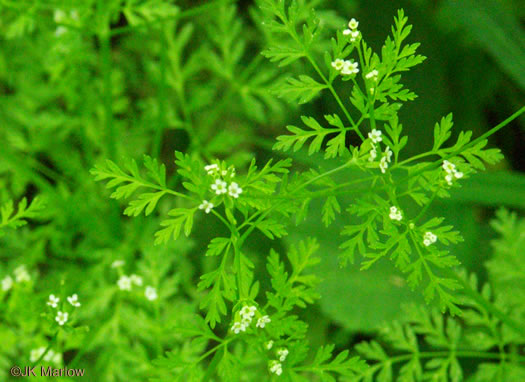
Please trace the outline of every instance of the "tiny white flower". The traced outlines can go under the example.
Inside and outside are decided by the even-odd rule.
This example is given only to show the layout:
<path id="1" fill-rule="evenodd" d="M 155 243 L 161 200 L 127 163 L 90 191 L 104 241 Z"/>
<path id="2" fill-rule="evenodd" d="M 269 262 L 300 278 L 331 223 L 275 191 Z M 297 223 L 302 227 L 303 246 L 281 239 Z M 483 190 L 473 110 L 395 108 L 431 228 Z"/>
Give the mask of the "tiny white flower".
<path id="1" fill-rule="evenodd" d="M 60 364 L 62 360 L 62 355 L 59 353 L 55 353 L 51 360 L 51 362 L 52 362 L 56 364 Z"/>
<path id="2" fill-rule="evenodd" d="M 17 267 L 13 272 L 15 276 L 16 280 L 16 282 L 29 282 L 31 278 L 30 277 L 29 273 L 28 273 L 26 268 L 25 265 L 20 265 L 22 266 Z"/>
<path id="3" fill-rule="evenodd" d="M 368 135 L 368 136 L 372 141 L 374 144 L 382 141 L 382 132 L 379 130 L 373 129 Z"/>
<path id="4" fill-rule="evenodd" d="M 393 153 L 388 146 L 385 149 L 384 154 L 388 163 L 392 162 L 391 161 L 391 158 L 393 154 Z"/>
<path id="5" fill-rule="evenodd" d="M 228 188 L 228 192 L 230 196 L 234 198 L 238 198 L 239 196 L 243 191 L 241 187 L 235 182 L 232 182 Z"/>
<path id="6" fill-rule="evenodd" d="M 124 266 L 125 262 L 122 260 L 116 260 L 112 262 L 111 267 L 112 268 L 118 268 Z"/>
<path id="7" fill-rule="evenodd" d="M 455 178 L 459 179 L 463 177 L 465 175 L 461 172 L 457 171 L 454 174 Z"/>
<path id="8" fill-rule="evenodd" d="M 261 317 L 257 320 L 256 327 L 259 328 L 264 328 L 266 324 L 271 322 L 271 320 L 268 315 L 265 315 Z"/>
<path id="9" fill-rule="evenodd" d="M 55 30 L 54 34 L 55 34 L 56 37 L 58 37 L 62 36 L 68 32 L 67 28 L 63 26 L 58 26 Z"/>
<path id="10" fill-rule="evenodd" d="M 231 329 L 235 334 L 239 334 L 241 331 L 244 332 L 246 331 L 246 326 L 243 324 L 239 322 L 235 322 L 232 327 Z"/>
<path id="11" fill-rule="evenodd" d="M 347 36 L 351 34 L 352 32 L 353 31 L 349 29 L 345 29 L 343 32 L 343 35 Z"/>
<path id="12" fill-rule="evenodd" d="M 81 305 L 79 301 L 78 300 L 78 296 L 77 294 L 73 294 L 72 296 L 67 297 L 67 301 L 73 306 L 76 307 L 80 307 Z"/>
<path id="13" fill-rule="evenodd" d="M 138 286 L 142 286 L 143 285 L 143 281 L 142 277 L 139 276 L 135 274 L 131 274 L 129 278 L 131 282 L 132 283 Z"/>
<path id="14" fill-rule="evenodd" d="M 63 10 L 57 9 L 54 13 L 54 21 L 57 23 L 59 23 L 65 20 L 66 18 L 66 14 Z"/>
<path id="15" fill-rule="evenodd" d="M 30 362 L 34 363 L 35 362 L 40 358 L 45 351 L 47 349 L 44 347 L 40 347 L 36 349 L 32 349 L 30 352 Z"/>
<path id="16" fill-rule="evenodd" d="M 266 349 L 269 350 L 273 347 L 274 342 L 275 341 L 272 340 L 268 341 L 265 345 Z"/>
<path id="17" fill-rule="evenodd" d="M 437 241 L 437 236 L 431 232 L 429 231 L 427 231 L 424 236 L 424 240 L 423 241 L 425 246 L 429 246 Z"/>
<path id="18" fill-rule="evenodd" d="M 390 208 L 390 212 L 389 216 L 391 220 L 395 220 L 400 221 L 402 220 L 402 215 L 401 211 L 396 208 L 398 207 L 393 206 Z"/>
<path id="19" fill-rule="evenodd" d="M 1 281 L 1 287 L 3 291 L 7 291 L 12 288 L 13 282 L 13 281 L 12 277 L 8 275 Z"/>
<path id="20" fill-rule="evenodd" d="M 350 42 L 352 42 L 352 43 L 356 41 L 359 37 L 360 36 L 360 32 L 358 31 L 353 31 L 350 33 L 351 39 L 350 37 Z"/>
<path id="21" fill-rule="evenodd" d="M 46 354 L 43 359 L 46 362 L 50 362 L 56 355 L 56 354 L 51 348 Z"/>
<path id="22" fill-rule="evenodd" d="M 332 66 L 335 70 L 340 71 L 343 69 L 345 62 L 345 61 L 341 59 L 337 59 L 331 63 Z"/>
<path id="23" fill-rule="evenodd" d="M 68 321 L 68 317 L 70 315 L 66 312 L 58 311 L 55 319 L 61 327 L 62 326 Z"/>
<path id="24" fill-rule="evenodd" d="M 371 162 L 373 162 L 377 157 L 377 151 L 375 147 L 374 146 L 370 152 L 369 151 L 370 156 L 368 160 Z"/>
<path id="25" fill-rule="evenodd" d="M 279 357 L 279 359 L 282 363 L 286 359 L 289 353 L 288 349 L 284 348 L 282 348 L 277 350 L 277 354 Z"/>
<path id="26" fill-rule="evenodd" d="M 130 278 L 128 276 L 124 275 L 122 275 L 117 282 L 117 284 L 120 290 L 125 290 L 130 291 L 132 287 L 132 283 Z"/>
<path id="27" fill-rule="evenodd" d="M 157 292 L 155 288 L 151 286 L 147 286 L 145 290 L 145 297 L 150 301 L 156 300 L 158 297 Z"/>
<path id="28" fill-rule="evenodd" d="M 275 374 L 279 376 L 282 374 L 282 364 L 280 363 L 276 360 L 272 360 L 269 364 L 270 372 Z"/>
<path id="29" fill-rule="evenodd" d="M 377 81 L 379 73 L 376 69 L 373 70 L 367 74 L 365 75 L 366 79 L 373 79 L 373 81 Z"/>
<path id="30" fill-rule="evenodd" d="M 211 189 L 218 195 L 223 194 L 227 192 L 227 183 L 220 179 L 216 179 L 215 183 L 211 185 Z"/>
<path id="31" fill-rule="evenodd" d="M 341 70 L 341 74 L 346 75 L 350 75 L 357 74 L 359 71 L 358 66 L 358 62 L 355 62 L 347 60 L 344 63 L 343 69 Z"/>
<path id="32" fill-rule="evenodd" d="M 452 181 L 454 177 L 452 174 L 447 174 L 445 177 L 445 179 L 448 185 L 452 185 Z"/>
<path id="33" fill-rule="evenodd" d="M 239 311 L 240 315 L 244 318 L 250 319 L 254 316 L 257 309 L 255 306 L 245 306 Z"/>
<path id="34" fill-rule="evenodd" d="M 219 170 L 219 166 L 216 164 L 212 164 L 204 167 L 204 168 L 208 175 L 212 175 L 216 174 Z"/>
<path id="35" fill-rule="evenodd" d="M 53 294 L 52 294 L 50 295 L 49 296 L 49 302 L 48 300 L 47 305 L 51 306 L 53 308 L 57 308 L 57 305 L 60 300 L 61 299 L 57 297 Z"/>
<path id="36" fill-rule="evenodd" d="M 379 166 L 381 171 L 383 174 L 386 173 L 386 170 L 388 167 L 387 157 L 385 156 L 383 156 L 380 161 L 380 162 Z"/>
<path id="37" fill-rule="evenodd" d="M 354 18 L 353 18 L 349 21 L 348 26 L 349 28 L 353 30 L 357 29 L 359 24 L 359 22 Z"/>
<path id="38" fill-rule="evenodd" d="M 447 160 L 444 160 L 442 166 L 446 173 L 449 174 L 453 174 L 456 170 L 456 166 L 452 163 Z"/>
<path id="39" fill-rule="evenodd" d="M 199 206 L 198 208 L 201 210 L 204 210 L 207 215 L 214 207 L 214 204 L 206 200 L 203 200 L 203 201 Z"/>

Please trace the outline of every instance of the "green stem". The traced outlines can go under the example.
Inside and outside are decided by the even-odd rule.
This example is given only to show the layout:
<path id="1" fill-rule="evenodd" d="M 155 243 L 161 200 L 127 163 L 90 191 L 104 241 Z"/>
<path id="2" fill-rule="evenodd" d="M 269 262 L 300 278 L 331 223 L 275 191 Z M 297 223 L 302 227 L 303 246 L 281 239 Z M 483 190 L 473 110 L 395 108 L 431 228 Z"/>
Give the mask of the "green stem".
<path id="1" fill-rule="evenodd" d="M 332 83 L 328 79 L 321 70 L 314 59 L 312 57 L 308 48 L 299 37 L 295 29 L 295 25 L 290 24 L 289 20 L 284 15 L 278 14 L 278 16 L 283 23 L 288 29 L 288 32 L 298 45 L 302 47 L 305 56 L 327 87 L 335 99 L 337 103 L 343 112 L 355 131 L 363 142 L 365 138 L 360 131 L 358 127 L 355 123 L 349 112 L 345 106 L 337 93 L 333 87 Z"/>
<path id="2" fill-rule="evenodd" d="M 460 154 L 466 150 L 473 147 L 482 141 L 486 139 L 500 130 L 511 122 L 525 112 L 525 106 L 521 108 L 499 124 L 468 144 L 457 150 L 447 155 L 442 157 L 442 160 L 446 160 L 456 156 Z M 438 161 L 440 162 L 430 164 L 420 169 L 414 173 L 407 176 L 400 180 L 400 183 L 404 183 L 410 178 L 412 178 L 420 174 L 425 172 L 430 171 L 441 166 L 442 161 Z M 400 165 L 397 165 L 392 168 L 398 167 Z"/>

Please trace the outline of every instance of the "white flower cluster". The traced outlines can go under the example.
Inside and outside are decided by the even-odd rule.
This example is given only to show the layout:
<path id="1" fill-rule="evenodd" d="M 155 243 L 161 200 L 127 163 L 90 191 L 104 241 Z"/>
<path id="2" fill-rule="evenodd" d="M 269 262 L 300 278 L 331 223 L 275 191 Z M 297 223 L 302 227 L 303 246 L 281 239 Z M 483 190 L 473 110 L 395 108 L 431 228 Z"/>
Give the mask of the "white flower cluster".
<path id="1" fill-rule="evenodd" d="M 205 213 L 208 214 L 214 206 L 214 204 L 206 200 L 202 200 L 204 201 L 199 205 L 199 209 L 201 210 L 205 210 Z"/>
<path id="2" fill-rule="evenodd" d="M 117 280 L 117 284 L 120 290 L 129 291 L 131 291 L 133 285 L 139 286 L 143 286 L 143 281 L 141 277 L 137 275 L 133 274 L 129 276 L 125 275 L 121 275 L 118 281 Z"/>
<path id="3" fill-rule="evenodd" d="M 69 312 L 58 311 L 55 319 L 61 327 L 68 321 L 69 317 Z M 59 301 L 60 303 L 60 298 L 50 293 L 48 302 L 46 304 L 55 310 L 58 306 Z M 78 299 L 78 295 L 76 293 L 67 297 L 66 300 L 74 307 L 80 307 L 81 305 Z"/>
<path id="4" fill-rule="evenodd" d="M 62 355 L 59 353 L 55 353 L 51 348 L 46 354 L 43 359 L 43 361 L 47 362 L 51 362 L 55 364 L 60 364 L 62 359 Z M 34 363 L 35 362 L 40 359 L 41 356 L 45 353 L 46 347 L 40 347 L 36 349 L 32 349 L 30 352 L 30 362 Z"/>
<path id="5" fill-rule="evenodd" d="M 232 165 L 227 169 L 221 170 L 218 164 L 211 164 L 204 167 L 204 168 L 208 175 L 212 176 L 216 178 L 214 183 L 211 185 L 211 189 L 216 195 L 220 195 L 228 193 L 229 196 L 237 199 L 244 190 L 235 182 L 231 182 L 228 186 L 228 183 L 223 179 L 228 178 L 234 178 L 236 174 L 235 169 Z M 198 208 L 205 211 L 205 213 L 209 213 L 215 206 L 212 202 L 204 199 Z"/>
<path id="6" fill-rule="evenodd" d="M 239 334 L 241 331 L 245 332 L 247 328 L 251 323 L 257 309 L 255 306 L 243 306 L 239 312 L 240 317 L 242 321 L 235 321 L 231 329 L 235 334 Z"/>
<path id="7" fill-rule="evenodd" d="M 369 153 L 369 161 L 372 162 L 378 157 L 377 151 L 379 147 L 379 143 L 383 140 L 381 130 L 374 129 L 368 134 L 368 138 L 372 141 L 372 148 Z M 390 148 L 387 145 L 382 155 L 379 165 L 379 167 L 382 173 L 385 173 L 388 167 L 391 162 L 392 154 L 393 154 Z"/>
<path id="8" fill-rule="evenodd" d="M 429 231 L 427 231 L 424 236 L 423 239 L 424 239 L 423 242 L 425 246 L 429 246 L 437 241 L 437 236 L 431 232 Z"/>
<path id="9" fill-rule="evenodd" d="M 391 220 L 394 220 L 401 221 L 403 217 L 402 214 L 401 210 L 394 206 L 393 206 L 391 207 L 390 208 L 390 212 L 389 216 Z"/>
<path id="10" fill-rule="evenodd" d="M 387 168 L 388 168 L 388 165 L 391 161 L 392 154 L 393 154 L 389 147 L 387 146 L 380 161 L 380 162 L 379 166 L 381 171 L 383 174 L 385 173 Z"/>
<path id="11" fill-rule="evenodd" d="M 145 296 L 149 301 L 153 301 L 157 299 L 158 298 L 157 289 L 151 286 L 147 286 L 145 289 Z"/>
<path id="12" fill-rule="evenodd" d="M 281 348 L 276 351 L 276 355 L 277 355 L 279 359 L 277 360 L 271 360 L 269 363 L 269 368 L 270 372 L 275 374 L 279 376 L 282 374 L 282 363 L 280 363 L 285 361 L 289 353 L 289 350 L 285 348 Z M 271 342 L 273 346 L 273 341 L 271 341 Z M 269 349 L 272 347 L 268 348 Z"/>
<path id="13" fill-rule="evenodd" d="M 245 332 L 252 322 L 257 310 L 256 306 L 243 306 L 239 312 L 240 320 L 233 323 L 231 330 L 236 334 L 238 334 L 241 332 Z M 272 321 L 268 315 L 263 315 L 258 318 L 256 324 L 256 328 L 263 328 Z M 271 340 L 270 349 L 273 344 Z"/>
<path id="14" fill-rule="evenodd" d="M 360 33 L 358 29 L 359 22 L 353 18 L 349 21 L 348 25 L 348 29 L 343 30 L 343 35 L 348 36 L 350 36 L 350 42 L 355 43 L 353 42 L 357 41 L 360 36 Z"/>
<path id="15" fill-rule="evenodd" d="M 69 313 L 67 312 L 58 311 L 56 316 L 55 319 L 58 323 L 61 327 L 62 326 L 67 322 L 69 317 Z"/>
<path id="16" fill-rule="evenodd" d="M 117 283 L 118 288 L 123 291 L 131 291 L 134 286 L 143 287 L 143 278 L 135 274 L 128 275 L 122 274 L 118 280 Z M 158 297 L 157 291 L 155 287 L 147 285 L 144 290 L 144 295 L 147 300 L 152 301 L 156 300 Z M 111 268 L 121 268 L 125 263 L 121 260 L 117 260 L 112 263 Z"/>
<path id="17" fill-rule="evenodd" d="M 373 70 L 367 74 L 366 74 L 365 78 L 367 79 L 371 79 L 375 82 L 377 82 L 379 73 L 376 69 Z"/>
<path id="18" fill-rule="evenodd" d="M 282 373 L 282 365 L 279 361 L 275 360 L 273 360 L 269 362 L 269 368 L 270 372 L 275 374 L 279 377 Z"/>
<path id="19" fill-rule="evenodd" d="M 446 172 L 445 181 L 446 179 L 448 185 L 452 185 L 453 178 L 454 179 L 459 179 L 463 177 L 465 175 L 461 172 L 457 171 L 456 166 L 452 163 L 447 160 L 444 160 L 442 166 L 443 170 Z"/>
<path id="20" fill-rule="evenodd" d="M 74 21 L 78 21 L 79 17 L 78 11 L 74 10 L 72 10 L 68 13 L 60 9 L 56 9 L 54 13 L 54 19 L 55 23 L 63 23 L 64 21 L 69 22 Z M 68 32 L 67 28 L 63 26 L 58 26 L 55 31 L 55 37 L 59 37 L 63 35 Z"/>
<path id="21" fill-rule="evenodd" d="M 354 75 L 358 73 L 359 72 L 358 63 L 353 61 L 354 60 L 343 60 L 338 58 L 334 61 L 331 64 L 334 69 L 338 71 L 343 75 Z"/>
<path id="22" fill-rule="evenodd" d="M 356 75 L 359 71 L 358 62 L 351 60 L 344 60 L 340 58 L 336 58 L 331 64 L 334 69 L 339 72 L 343 75 L 347 76 Z M 343 31 L 343 36 L 350 36 L 350 43 L 354 43 L 360 38 L 360 33 L 357 29 L 359 22 L 352 18 L 348 24 L 348 28 Z"/>
<path id="23" fill-rule="evenodd" d="M 31 277 L 26 268 L 25 265 L 21 265 L 13 270 L 14 279 L 9 275 L 5 276 L 1 281 L 1 287 L 2 291 L 6 292 L 11 289 L 15 282 L 20 283 L 26 283 L 30 281 Z"/>
<path id="24" fill-rule="evenodd" d="M 116 269 L 117 268 L 123 267 L 125 264 L 126 263 L 122 260 L 116 260 L 112 262 L 111 267 L 112 268 Z"/>

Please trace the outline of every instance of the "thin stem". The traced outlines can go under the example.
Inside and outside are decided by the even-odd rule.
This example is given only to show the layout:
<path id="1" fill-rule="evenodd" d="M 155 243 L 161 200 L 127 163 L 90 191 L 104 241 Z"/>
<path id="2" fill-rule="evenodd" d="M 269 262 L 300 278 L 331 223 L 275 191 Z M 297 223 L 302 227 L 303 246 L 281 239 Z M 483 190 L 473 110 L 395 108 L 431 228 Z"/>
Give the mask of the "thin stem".
<path id="1" fill-rule="evenodd" d="M 294 25 L 291 25 L 287 19 L 281 15 L 278 16 L 287 28 L 289 33 L 296 43 L 302 47 L 305 56 L 315 70 L 323 81 L 334 97 L 337 103 L 356 132 L 363 142 L 365 138 L 360 131 L 358 127 L 355 123 L 349 112 L 345 106 L 337 93 L 333 87 L 332 83 L 328 79 L 321 70 L 315 61 L 312 57 L 308 48 L 299 37 L 296 30 Z"/>
<path id="2" fill-rule="evenodd" d="M 447 155 L 442 157 L 443 160 L 449 159 L 460 154 L 466 150 L 473 147 L 490 136 L 494 134 L 525 112 L 525 106 L 524 106 L 499 124 L 487 132 L 463 147 Z M 409 179 L 427 171 L 429 171 L 442 165 L 440 161 L 436 163 L 432 163 L 420 169 L 414 173 L 407 176 L 400 180 L 400 183 L 403 183 Z"/>
<path id="3" fill-rule="evenodd" d="M 320 69 L 316 62 L 315 62 L 306 49 L 307 48 L 303 46 L 306 52 L 306 56 L 308 60 L 314 68 L 318 74 L 325 83 L 327 87 L 331 93 L 334 97 L 337 103 L 341 109 L 352 126 L 354 130 L 363 142 L 365 138 L 360 131 L 358 127 L 351 116 L 349 112 L 338 95 L 333 86 Z"/>

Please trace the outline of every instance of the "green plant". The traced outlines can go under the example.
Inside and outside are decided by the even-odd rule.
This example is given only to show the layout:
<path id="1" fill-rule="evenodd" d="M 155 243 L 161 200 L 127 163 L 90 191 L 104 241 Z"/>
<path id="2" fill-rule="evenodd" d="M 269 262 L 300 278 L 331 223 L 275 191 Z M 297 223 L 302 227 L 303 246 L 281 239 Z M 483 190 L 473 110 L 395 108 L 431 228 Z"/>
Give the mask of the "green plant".
<path id="1" fill-rule="evenodd" d="M 520 380 L 525 373 L 523 349 L 525 338 L 521 251 L 523 224 L 516 216 L 501 209 L 492 225 L 502 237 L 494 242 L 494 255 L 487 261 L 488 281 L 480 284 L 477 277 L 462 270 L 453 246 L 463 241 L 462 234 L 431 208 L 440 199 L 450 198 L 469 178 L 504 159 L 499 149 L 487 148 L 489 137 L 523 114 L 525 107 L 475 139 L 471 131 L 454 132 L 451 113 L 434 125 L 432 148 L 406 155 L 410 136 L 400 122 L 402 105 L 418 97 L 402 83 L 404 74 L 427 59 L 418 53 L 419 43 L 409 43 L 412 28 L 403 10 L 398 11 L 390 34 L 376 54 L 356 20 L 344 20 L 332 12 L 314 12 L 321 0 L 258 0 L 250 14 L 255 26 L 246 26 L 233 2 L 217 0 L 185 9 L 165 0 L 86 2 L 59 9 L 36 2 L 19 15 L 19 5 L 4 1 L 2 32 L 17 63 L 34 51 L 35 60 L 52 44 L 51 56 L 39 68 L 31 61 L 30 77 L 16 74 L 9 81 L 18 91 L 1 118 L 16 127 L 0 133 L 9 143 L 0 165 L 15 169 L 22 177 L 5 176 L 0 231 L 6 237 L 6 249 L 32 248 L 23 265 L 11 259 L 3 271 L 1 320 L 6 324 L 0 335 L 10 347 L 0 354 L 4 366 L 15 359 L 75 368 L 97 353 L 86 372 L 105 380 L 118 380 L 125 370 L 127 380 L 248 380 L 449 381 Z M 348 347 L 313 337 L 317 319 L 308 316 L 320 297 L 319 286 L 325 276 L 317 273 L 324 241 L 306 235 L 283 248 L 283 238 L 315 214 L 318 207 L 323 225 L 338 232 L 339 265 L 352 268 L 357 261 L 364 272 L 390 260 L 402 281 L 422 295 L 428 306 L 407 305 L 402 320 L 385 323 L 377 339 Z M 271 143 L 257 135 L 251 126 L 280 126 L 299 106 L 330 98 L 331 111 L 321 116 L 305 105 L 306 113 Z M 15 213 L 11 198 L 36 185 L 48 202 L 21 200 Z M 253 159 L 257 145 L 274 149 Z M 54 222 L 21 227 L 30 218 Z M 112 203 L 93 180 L 106 183 Z M 124 39 L 117 55 L 111 48 L 120 37 Z M 38 265 L 48 264 L 62 271 L 55 274 Z M 24 91 L 28 86 L 40 90 L 35 97 Z M 30 311 L 24 309 L 34 297 L 38 304 Z M 39 11 L 46 15 L 45 22 L 35 23 Z M 73 155 L 67 144 L 79 145 Z M 43 32 L 24 39 L 39 27 Z M 115 26 L 123 16 L 127 26 Z M 215 127 L 227 117 L 224 129 Z M 25 313 L 13 321 L 17 310 Z M 465 360 L 476 360 L 467 369 Z"/>

